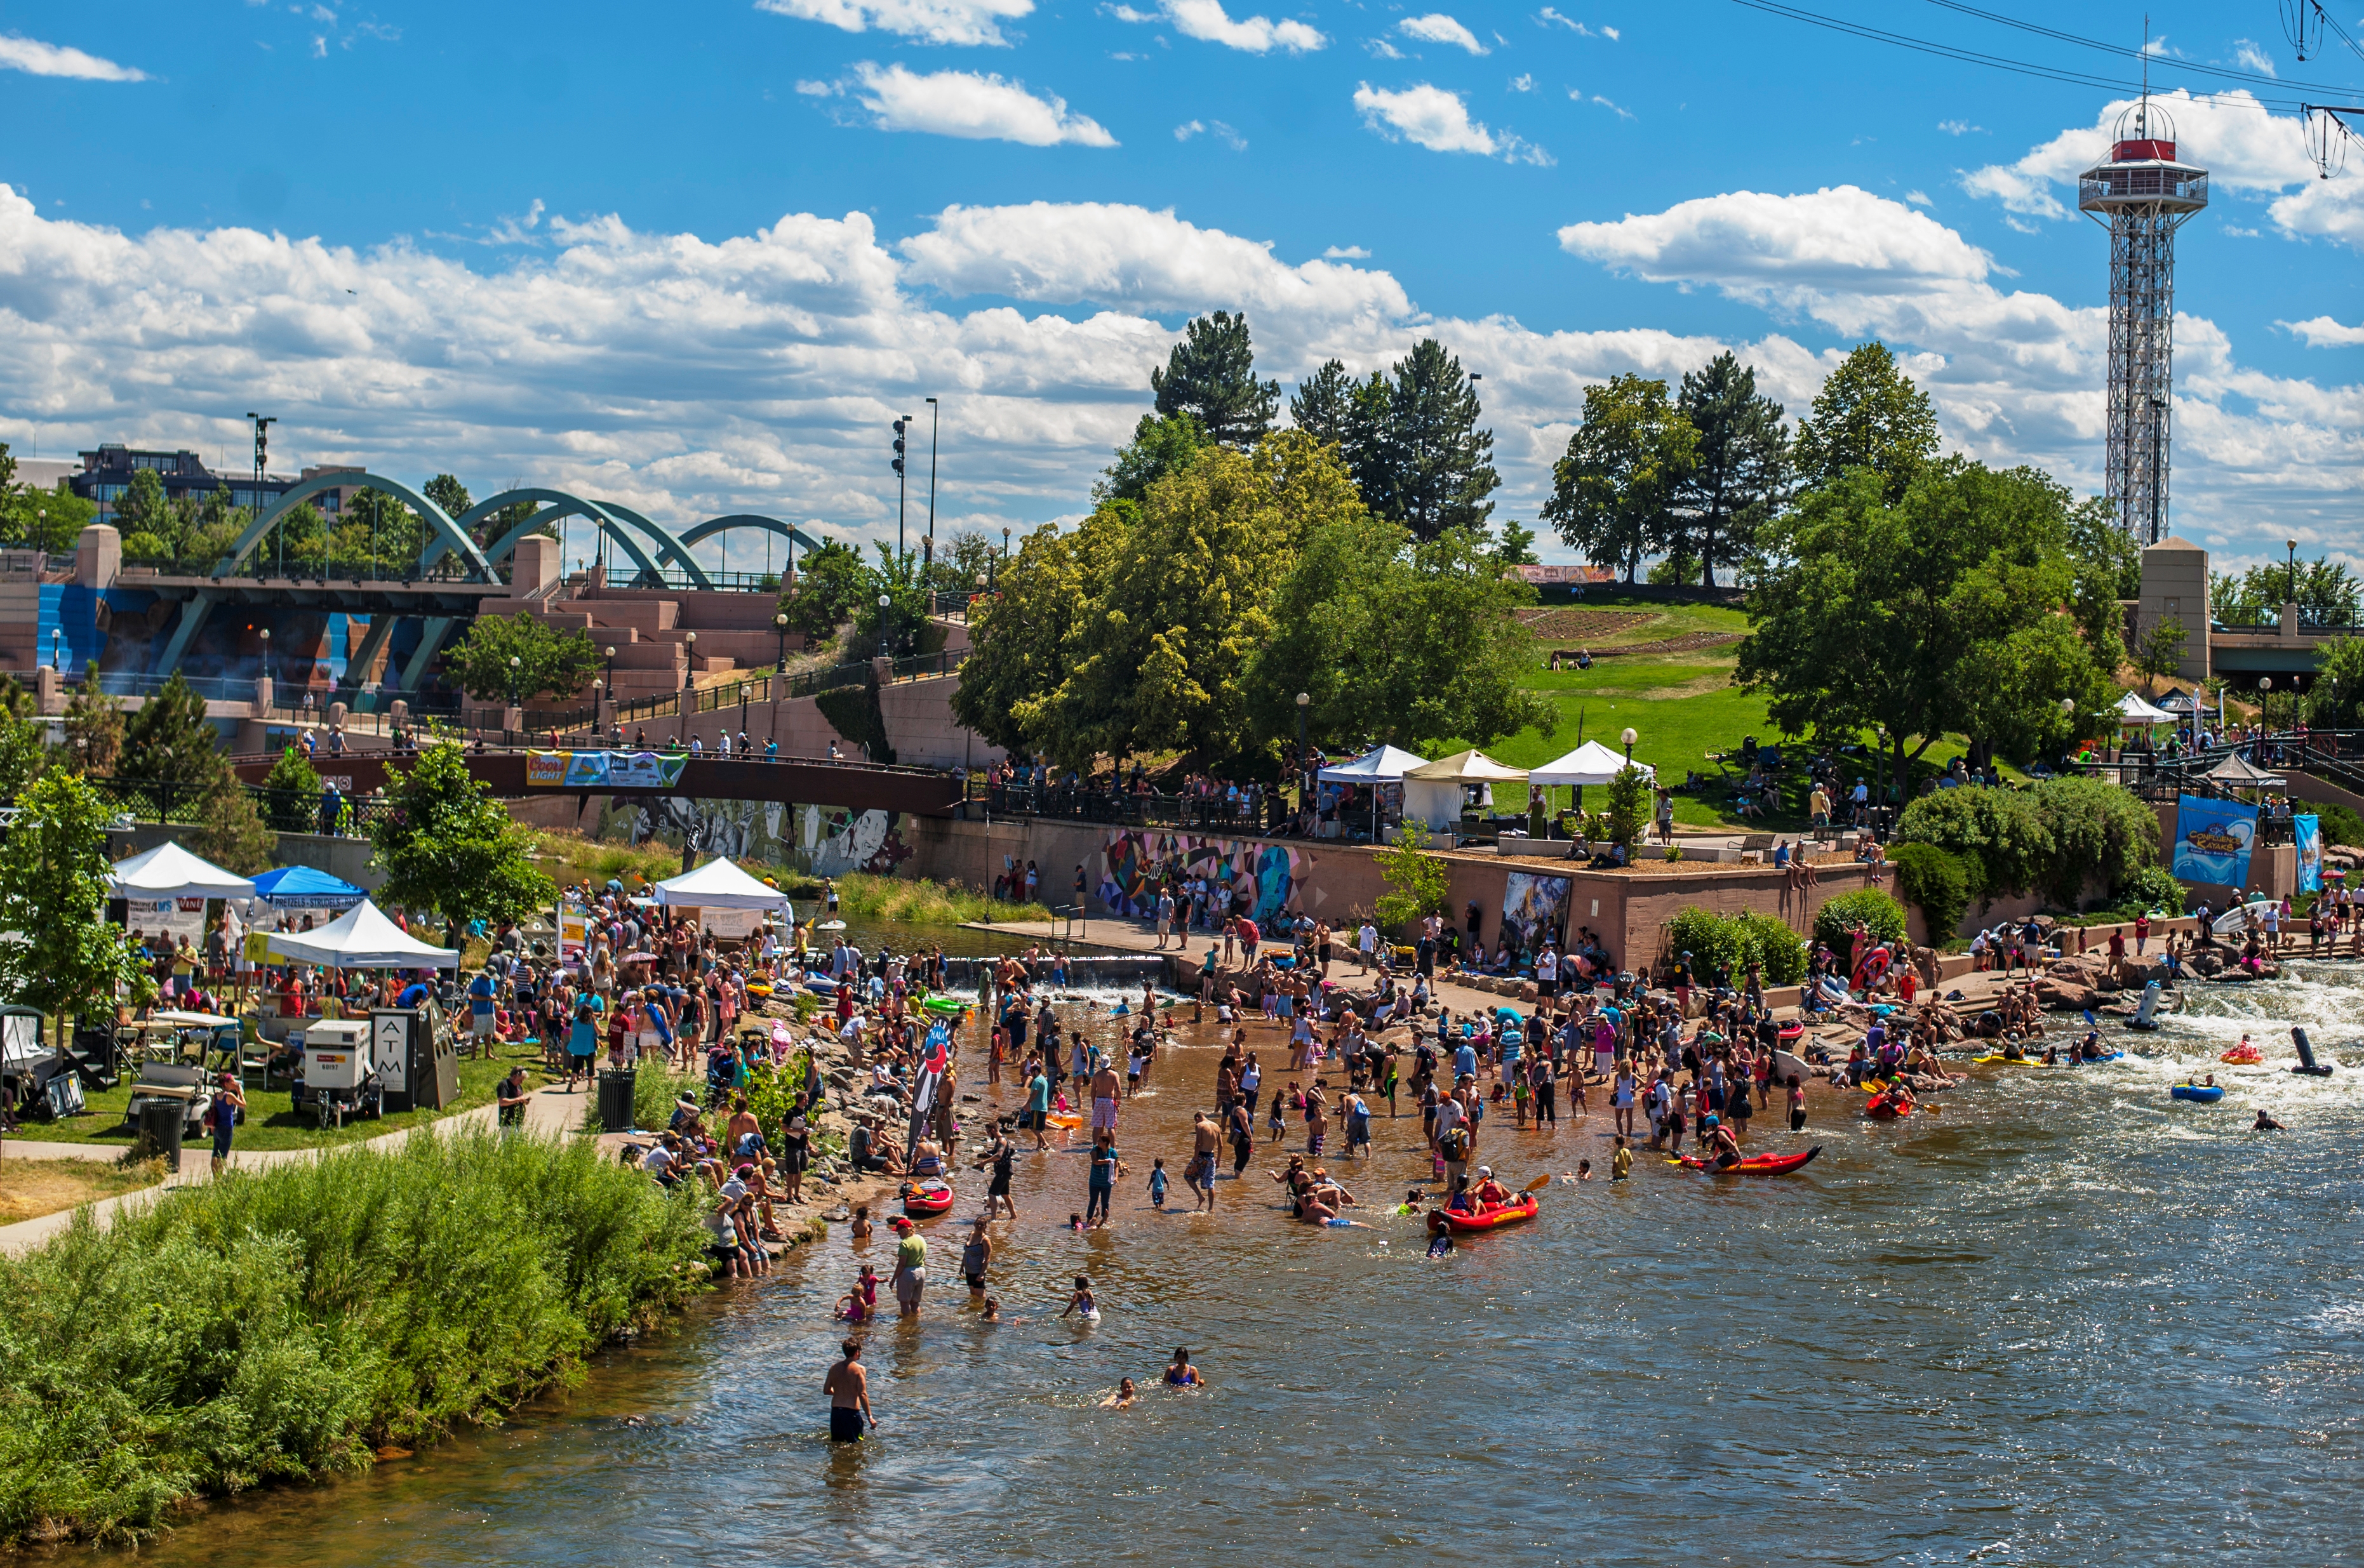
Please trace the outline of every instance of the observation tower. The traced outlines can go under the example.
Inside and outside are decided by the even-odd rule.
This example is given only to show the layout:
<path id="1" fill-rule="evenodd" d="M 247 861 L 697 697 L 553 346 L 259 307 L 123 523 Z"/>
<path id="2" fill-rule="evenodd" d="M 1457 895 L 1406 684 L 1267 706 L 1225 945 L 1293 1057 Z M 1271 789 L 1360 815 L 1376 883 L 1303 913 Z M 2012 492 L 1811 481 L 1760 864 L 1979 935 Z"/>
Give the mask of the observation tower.
<path id="1" fill-rule="evenodd" d="M 2146 96 L 2120 115 L 2108 160 L 2080 176 L 2079 208 L 2109 228 L 2111 238 L 2106 490 L 2121 528 L 2144 545 L 2167 538 L 2171 402 L 2171 348 L 2175 230 L 2207 204 L 2207 172 L 2178 161 L 2174 123 Z"/>

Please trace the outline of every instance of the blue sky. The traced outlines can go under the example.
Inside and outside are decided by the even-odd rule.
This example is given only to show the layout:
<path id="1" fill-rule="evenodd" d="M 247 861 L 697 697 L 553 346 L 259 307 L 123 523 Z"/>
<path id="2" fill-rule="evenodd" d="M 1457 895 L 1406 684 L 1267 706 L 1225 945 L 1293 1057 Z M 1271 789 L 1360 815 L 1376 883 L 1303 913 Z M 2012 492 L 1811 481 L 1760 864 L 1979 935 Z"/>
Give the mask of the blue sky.
<path id="1" fill-rule="evenodd" d="M 1673 377 L 1729 345 L 1796 411 L 1845 346 L 1882 334 L 1927 377 L 1951 443 L 2098 487 L 2106 238 L 2069 209 L 2112 95 L 1869 43 L 1720 0 L 1648 6 L 1256 6 L 1214 0 L 1091 6 L 986 0 L 695 0 L 671 6 L 97 3 L 0 6 L 0 439 L 52 457 L 101 439 L 240 449 L 240 412 L 267 403 L 285 462 L 363 462 L 411 479 L 449 467 L 481 493 L 515 479 L 569 485 L 676 521 L 750 508 L 871 536 L 893 521 L 886 419 L 944 399 L 942 525 L 1021 526 L 1076 515 L 1180 319 L 1207 307 L 1245 308 L 1272 373 L 1288 382 L 1331 355 L 1374 367 L 1432 330 L 1485 375 L 1510 515 L 1532 518 L 1588 383 L 1625 369 Z M 2215 202 L 2180 241 L 2177 528 L 2235 556 L 2278 554 L 2284 536 L 2353 558 L 2364 434 L 2364 163 L 2318 181 L 2292 118 L 2245 104 L 2173 102 L 2188 156 L 2217 171 Z M 2364 58 L 2296 60 L 2270 5 L 2155 9 L 2149 37 L 2163 87 L 2223 87 L 2189 68 L 2212 64 L 2336 87 L 2364 82 Z M 1819 13 L 2117 80 L 2137 64 L 1941 8 L 1823 0 Z M 2074 3 L 2008 13 L 2133 48 L 2138 18 Z M 2267 100 L 2334 95 L 2258 83 Z"/>

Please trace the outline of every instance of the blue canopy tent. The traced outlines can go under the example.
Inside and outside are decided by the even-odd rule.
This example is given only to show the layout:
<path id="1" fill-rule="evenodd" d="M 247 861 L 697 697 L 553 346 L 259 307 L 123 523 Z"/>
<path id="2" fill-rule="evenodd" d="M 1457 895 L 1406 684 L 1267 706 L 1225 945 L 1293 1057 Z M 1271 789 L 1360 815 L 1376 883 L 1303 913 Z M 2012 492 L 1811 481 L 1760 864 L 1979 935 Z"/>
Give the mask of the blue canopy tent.
<path id="1" fill-rule="evenodd" d="M 269 871 L 252 879 L 255 895 L 276 907 L 346 911 L 361 904 L 366 896 L 363 890 L 331 874 L 310 867 L 292 866 Z"/>

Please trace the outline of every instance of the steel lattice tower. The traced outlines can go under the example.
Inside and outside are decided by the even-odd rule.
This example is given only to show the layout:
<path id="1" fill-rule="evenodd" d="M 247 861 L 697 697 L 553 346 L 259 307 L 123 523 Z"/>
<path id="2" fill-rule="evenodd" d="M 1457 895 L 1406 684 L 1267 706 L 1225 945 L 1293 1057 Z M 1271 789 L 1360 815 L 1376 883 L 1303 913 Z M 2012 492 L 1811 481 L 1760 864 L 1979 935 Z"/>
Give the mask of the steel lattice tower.
<path id="1" fill-rule="evenodd" d="M 2167 538 L 2171 395 L 2174 242 L 2176 228 L 2207 204 L 2207 172 L 2177 161 L 2173 122 L 2146 97 L 2120 116 L 2109 160 L 2080 175 L 2079 208 L 2109 228 L 2111 239 L 2106 489 L 2122 528 L 2145 545 Z"/>

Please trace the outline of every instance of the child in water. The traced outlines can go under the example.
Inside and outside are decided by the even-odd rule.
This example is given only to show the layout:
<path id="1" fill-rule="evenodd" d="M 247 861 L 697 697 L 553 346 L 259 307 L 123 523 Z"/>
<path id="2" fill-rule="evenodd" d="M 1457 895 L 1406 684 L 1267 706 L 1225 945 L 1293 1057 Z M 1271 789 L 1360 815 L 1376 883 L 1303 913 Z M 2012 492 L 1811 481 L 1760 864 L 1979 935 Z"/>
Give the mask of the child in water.
<path id="1" fill-rule="evenodd" d="M 1575 1179 L 1578 1182 L 1589 1182 L 1594 1178 L 1591 1164 L 1589 1159 L 1579 1159 Z"/>
<path id="2" fill-rule="evenodd" d="M 1428 1221 L 1431 1238 L 1426 1255 L 1432 1259 L 1445 1257 L 1455 1249 L 1448 1223 L 1441 1212 L 1431 1211 Z"/>
<path id="3" fill-rule="evenodd" d="M 1075 1276 L 1075 1288 L 1069 1303 L 1060 1315 L 1063 1319 L 1071 1315 L 1077 1315 L 1087 1321 L 1096 1320 L 1099 1315 L 1087 1276 Z"/>
<path id="4" fill-rule="evenodd" d="M 1083 1218 L 1079 1213 L 1071 1212 L 1068 1227 L 1074 1233 L 1081 1234 L 1085 1229 Z"/>
<path id="5" fill-rule="evenodd" d="M 1102 1407 L 1122 1409 L 1130 1408 L 1138 1396 L 1132 1380 L 1129 1377 L 1121 1378 L 1120 1385 L 1116 1392 L 1104 1398 L 1100 1403 Z"/>
<path id="6" fill-rule="evenodd" d="M 1168 1181 L 1162 1157 L 1155 1159 L 1148 1181 L 1148 1189 L 1154 1208 L 1160 1212 L 1164 1210 Z"/>
<path id="7" fill-rule="evenodd" d="M 1633 1154 L 1625 1137 L 1622 1134 L 1615 1137 L 1612 1162 L 1612 1182 L 1622 1182 L 1629 1179 L 1633 1162 Z"/>
<path id="8" fill-rule="evenodd" d="M 862 1205 L 854 1209 L 850 1229 L 850 1240 L 856 1243 L 865 1242 L 872 1239 L 873 1229 L 867 1205 Z"/>

